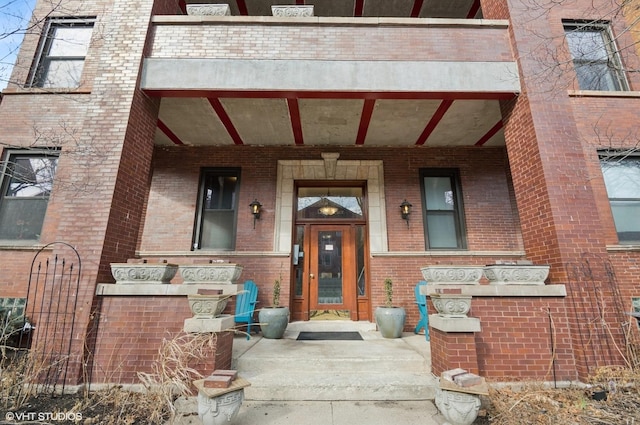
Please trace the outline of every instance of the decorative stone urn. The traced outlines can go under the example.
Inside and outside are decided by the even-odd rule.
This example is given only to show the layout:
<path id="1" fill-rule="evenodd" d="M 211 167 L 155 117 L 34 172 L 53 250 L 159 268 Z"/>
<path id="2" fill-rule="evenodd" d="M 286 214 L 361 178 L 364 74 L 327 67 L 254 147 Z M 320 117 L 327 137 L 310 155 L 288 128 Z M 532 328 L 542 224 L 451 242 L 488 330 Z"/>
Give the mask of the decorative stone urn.
<path id="1" fill-rule="evenodd" d="M 180 273 L 183 278 L 183 284 L 234 284 L 239 278 L 243 269 L 241 265 L 230 263 L 210 263 L 206 264 L 180 265 Z"/>
<path id="2" fill-rule="evenodd" d="M 459 294 L 431 294 L 430 297 L 435 308 L 441 316 L 455 318 L 466 317 L 470 309 L 472 296 Z"/>
<path id="3" fill-rule="evenodd" d="M 194 381 L 194 385 L 198 390 L 198 395 L 197 399 L 198 405 L 198 415 L 204 425 L 218 425 L 229 424 L 236 418 L 244 398 L 244 388 L 251 384 L 242 378 L 238 378 L 227 388 L 206 388 L 203 383 L 204 379 L 200 380 Z"/>
<path id="4" fill-rule="evenodd" d="M 438 409 L 441 413 L 451 425 L 471 425 L 477 417 L 481 404 L 480 400 L 478 395 L 452 391 L 436 388 L 435 403 Z"/>
<path id="5" fill-rule="evenodd" d="M 192 294 L 188 294 L 188 303 L 194 318 L 201 319 L 211 319 L 219 316 L 225 308 L 228 302 L 229 295 L 214 295 Z"/>
<path id="6" fill-rule="evenodd" d="M 178 269 L 178 265 L 167 263 L 160 263 L 156 264 L 150 263 L 111 263 L 111 272 L 117 284 L 169 284 L 171 280 L 176 274 Z"/>
<path id="7" fill-rule="evenodd" d="M 550 266 L 546 265 L 491 265 L 484 268 L 484 276 L 488 279 L 490 284 L 499 285 L 543 285 L 549 273 Z"/>
<path id="8" fill-rule="evenodd" d="M 186 7 L 188 15 L 195 16 L 231 16 L 230 8 L 228 4 L 187 4 Z"/>
<path id="9" fill-rule="evenodd" d="M 425 266 L 421 268 L 423 278 L 430 284 L 478 284 L 483 275 L 483 267 L 479 266 L 468 266 L 446 265 Z"/>

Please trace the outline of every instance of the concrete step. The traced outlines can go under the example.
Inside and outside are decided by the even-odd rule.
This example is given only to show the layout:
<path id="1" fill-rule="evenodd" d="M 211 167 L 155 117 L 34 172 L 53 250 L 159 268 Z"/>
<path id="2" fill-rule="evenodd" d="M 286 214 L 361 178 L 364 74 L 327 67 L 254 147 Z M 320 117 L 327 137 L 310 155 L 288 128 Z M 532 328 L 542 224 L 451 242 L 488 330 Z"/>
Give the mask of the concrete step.
<path id="1" fill-rule="evenodd" d="M 248 341 L 238 338 L 234 339 L 234 366 L 242 377 L 250 381 L 252 385 L 245 390 L 245 395 L 248 400 L 270 401 L 297 400 L 431 400 L 435 397 L 436 381 L 430 371 L 430 354 L 429 345 L 424 336 L 406 333 L 400 339 L 385 339 L 367 322 L 326 323 L 301 322 L 289 324 L 284 339 L 272 340 L 254 336 Z M 298 334 L 302 330 L 319 331 L 358 330 L 363 337 L 363 341 L 296 341 Z"/>
<path id="2" fill-rule="evenodd" d="M 282 371 L 241 373 L 243 377 L 251 382 L 251 386 L 244 389 L 246 400 L 267 401 L 281 401 L 286 400 L 311 401 L 315 400 L 332 401 L 338 400 L 369 401 L 384 400 L 388 401 L 413 400 L 434 400 L 437 384 L 434 378 L 428 374 L 390 371 L 385 373 L 341 372 L 313 372 L 291 371 Z M 371 368 L 377 367 L 372 364 Z"/>

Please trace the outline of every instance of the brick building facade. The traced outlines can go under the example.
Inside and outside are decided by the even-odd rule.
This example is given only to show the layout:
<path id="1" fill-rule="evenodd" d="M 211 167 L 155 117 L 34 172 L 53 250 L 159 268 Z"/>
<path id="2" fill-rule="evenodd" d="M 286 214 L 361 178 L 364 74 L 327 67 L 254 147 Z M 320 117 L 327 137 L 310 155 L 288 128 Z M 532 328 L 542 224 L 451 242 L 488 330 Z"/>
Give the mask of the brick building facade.
<path id="1" fill-rule="evenodd" d="M 474 295 L 470 316 L 480 319 L 480 332 L 455 334 L 433 329 L 432 347 L 434 371 L 461 364 L 493 379 L 550 379 L 550 363 L 557 380 L 585 379 L 595 365 L 624 364 L 622 346 L 638 335 L 625 314 L 640 306 L 640 223 L 640 161 L 637 157 L 638 73 L 638 52 L 628 28 L 637 10 L 631 9 L 605 21 L 615 2 L 566 2 L 543 12 L 512 0 L 469 0 L 457 2 L 408 1 L 284 2 L 314 8 L 312 17 L 295 17 L 296 10 L 274 13 L 270 1 L 234 1 L 218 16 L 188 14 L 185 3 L 167 0 L 68 0 L 51 12 L 46 2 L 37 3 L 34 16 L 48 16 L 40 24 L 41 32 L 27 34 L 0 108 L 2 167 L 35 159 L 57 159 L 52 186 L 15 171 L 3 173 L 0 203 L 0 298 L 26 297 L 32 258 L 47 243 L 61 240 L 77 248 L 83 263 L 71 350 L 75 360 L 69 383 L 87 379 L 81 365 L 90 357 L 93 381 L 133 382 L 137 371 L 148 369 L 162 337 L 179 331 L 188 313 L 185 297 L 101 296 L 100 285 L 114 283 L 109 264 L 136 259 L 184 264 L 219 259 L 243 265 L 242 279 L 258 283 L 260 305 L 268 305 L 273 280 L 283 278 L 282 301 L 291 307 L 293 320 L 307 320 L 320 311 L 346 312 L 350 320 L 373 320 L 373 310 L 384 301 L 383 280 L 388 277 L 394 281 L 394 302 L 407 310 L 407 332 L 420 319 L 412 288 L 422 279 L 421 267 L 432 265 L 483 265 L 524 260 L 551 266 L 546 284 L 520 293 L 466 289 Z M 336 215 L 322 215 L 317 207 L 327 200 L 340 205 Z M 324 294 L 314 286 L 335 283 L 342 282 L 337 296 Z M 413 204 L 408 220 L 402 218 L 399 207 L 405 200 Z M 255 199 L 263 206 L 257 220 L 248 207 Z M 605 175 L 611 164 L 620 165 L 612 175 L 625 178 L 625 184 Z M 20 185 L 42 189 L 35 197 Z"/>

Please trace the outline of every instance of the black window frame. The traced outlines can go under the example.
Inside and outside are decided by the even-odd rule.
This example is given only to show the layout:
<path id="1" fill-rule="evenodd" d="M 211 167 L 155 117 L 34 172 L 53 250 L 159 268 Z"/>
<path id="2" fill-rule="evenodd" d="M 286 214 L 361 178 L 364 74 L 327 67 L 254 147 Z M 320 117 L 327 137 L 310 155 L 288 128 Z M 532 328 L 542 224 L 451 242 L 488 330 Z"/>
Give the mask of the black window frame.
<path id="1" fill-rule="evenodd" d="M 197 202 L 191 250 L 194 251 L 232 251 L 236 248 L 238 208 L 241 179 L 241 169 L 237 167 L 207 167 L 201 169 Z M 205 207 L 206 182 L 209 175 L 216 175 L 224 177 L 235 177 L 236 179 L 232 203 L 234 207 L 228 211 L 233 211 L 233 227 L 231 231 L 231 245 L 227 248 L 211 248 L 202 246 L 203 226 Z M 222 208 L 217 210 L 223 211 Z"/>
<path id="2" fill-rule="evenodd" d="M 600 165 L 605 185 L 605 190 L 607 190 L 607 195 L 618 237 L 618 242 L 622 245 L 636 245 L 640 244 L 640 230 L 636 232 L 632 232 L 628 235 L 624 232 L 619 231 L 620 223 L 616 223 L 616 215 L 614 212 L 613 204 L 617 202 L 627 203 L 631 202 L 640 204 L 640 196 L 637 198 L 624 198 L 612 197 L 607 188 L 607 179 L 605 175 L 604 165 L 613 162 L 635 161 L 640 162 L 640 153 L 629 153 L 629 151 L 598 151 Z"/>
<path id="3" fill-rule="evenodd" d="M 563 24 L 568 50 L 571 56 L 577 80 L 580 90 L 609 91 L 630 91 L 629 86 L 616 43 L 611 28 L 610 22 L 606 21 L 593 21 L 563 20 Z M 582 59 L 575 56 L 571 49 L 571 43 L 569 42 L 570 34 L 581 32 L 596 32 L 600 34 L 603 42 L 602 47 L 606 56 L 606 60 L 602 59 L 598 60 L 594 59 Z M 615 88 L 603 88 L 599 85 L 605 80 L 602 76 L 596 79 L 591 79 L 596 83 L 590 85 L 582 80 L 579 68 L 599 65 L 605 65 L 607 70 L 607 74 L 610 78 Z"/>
<path id="4" fill-rule="evenodd" d="M 5 213 L 4 209 L 7 208 L 7 203 L 19 201 L 39 201 L 46 200 L 46 205 L 38 223 L 37 231 L 31 232 L 36 234 L 36 237 L 23 237 L 10 238 L 4 237 L 3 232 L 0 231 L 0 240 L 2 244 L 16 245 L 17 244 L 30 244 L 39 242 L 41 238 L 41 234 L 46 218 L 46 214 L 52 194 L 54 189 L 55 179 L 59 158 L 59 149 L 5 149 L 2 154 L 2 161 L 0 161 L 0 219 L 2 219 Z M 55 159 L 55 164 L 53 164 L 53 172 L 48 181 L 49 188 L 45 195 L 33 196 L 14 196 L 9 194 L 10 184 L 18 179 L 19 173 L 15 171 L 15 167 L 19 159 L 28 159 L 40 158 Z M 29 226 L 29 221 L 24 225 Z M 28 209 L 32 212 L 32 207 Z M 21 225 L 16 222 L 16 226 Z"/>
<path id="5" fill-rule="evenodd" d="M 54 56 L 49 54 L 52 45 L 55 40 L 55 33 L 58 28 L 71 27 L 89 27 L 93 30 L 96 21 L 95 17 L 51 17 L 47 19 L 41 36 L 28 79 L 27 86 L 35 88 L 70 89 L 78 88 L 81 84 L 81 75 L 83 74 L 86 61 L 86 56 Z M 45 83 L 49 74 L 49 66 L 52 60 L 64 61 L 83 60 L 83 65 L 80 71 L 80 80 L 76 86 L 46 86 Z M 87 55 L 90 47 L 90 41 L 87 50 Z"/>
<path id="6" fill-rule="evenodd" d="M 424 229 L 425 246 L 427 250 L 467 250 L 467 240 L 466 224 L 462 192 L 462 188 L 459 170 L 452 168 L 421 168 L 420 173 L 421 203 L 423 217 Z M 431 215 L 444 215 L 443 210 L 427 210 L 427 205 L 425 181 L 425 177 L 442 177 L 450 179 L 451 189 L 453 193 L 454 205 L 453 212 L 445 214 L 453 216 L 455 228 L 456 247 L 437 247 L 431 246 L 429 239 L 428 218 Z"/>

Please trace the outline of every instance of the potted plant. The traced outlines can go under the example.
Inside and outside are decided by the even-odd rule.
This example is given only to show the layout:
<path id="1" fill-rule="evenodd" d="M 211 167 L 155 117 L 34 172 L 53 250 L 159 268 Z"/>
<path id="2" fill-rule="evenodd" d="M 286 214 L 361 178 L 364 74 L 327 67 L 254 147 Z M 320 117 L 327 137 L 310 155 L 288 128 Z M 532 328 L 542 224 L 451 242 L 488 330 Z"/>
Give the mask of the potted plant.
<path id="1" fill-rule="evenodd" d="M 392 302 L 393 294 L 392 281 L 390 278 L 386 278 L 384 282 L 385 304 L 383 307 L 377 307 L 375 314 L 376 325 L 384 338 L 398 338 L 402 336 L 402 334 L 406 318 L 406 311 L 401 307 L 394 307 Z"/>
<path id="2" fill-rule="evenodd" d="M 281 277 L 274 281 L 272 300 L 272 304 L 271 306 L 260 309 L 258 316 L 261 330 L 264 338 L 273 339 L 279 339 L 283 336 L 289 321 L 289 308 L 285 306 L 280 306 Z"/>

